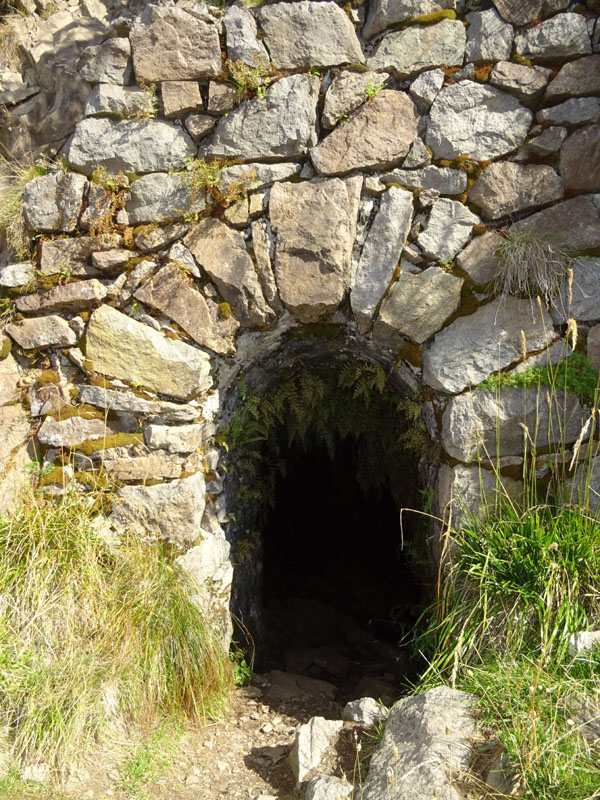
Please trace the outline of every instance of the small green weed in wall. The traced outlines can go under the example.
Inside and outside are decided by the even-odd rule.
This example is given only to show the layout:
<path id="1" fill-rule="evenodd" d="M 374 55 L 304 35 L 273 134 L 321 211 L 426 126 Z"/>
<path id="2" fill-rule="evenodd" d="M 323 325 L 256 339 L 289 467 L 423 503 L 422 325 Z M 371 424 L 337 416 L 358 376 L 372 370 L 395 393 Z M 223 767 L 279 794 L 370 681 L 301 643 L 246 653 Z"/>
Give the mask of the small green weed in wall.
<path id="1" fill-rule="evenodd" d="M 377 83 L 377 78 L 373 76 L 365 88 L 365 92 L 368 98 L 369 99 L 373 99 L 385 86 L 387 82 L 388 78 L 386 77 L 379 83 Z"/>

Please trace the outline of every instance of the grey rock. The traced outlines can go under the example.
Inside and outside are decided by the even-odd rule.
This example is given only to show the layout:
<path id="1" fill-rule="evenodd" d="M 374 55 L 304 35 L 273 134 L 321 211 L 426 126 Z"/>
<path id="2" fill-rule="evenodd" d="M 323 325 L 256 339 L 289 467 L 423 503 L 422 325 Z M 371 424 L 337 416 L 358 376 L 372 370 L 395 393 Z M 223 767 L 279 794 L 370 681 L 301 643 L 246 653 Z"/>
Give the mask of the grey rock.
<path id="1" fill-rule="evenodd" d="M 232 85 L 221 81 L 211 81 L 209 85 L 209 89 L 207 110 L 211 114 L 222 114 L 227 113 L 233 109 L 236 104 L 236 90 Z"/>
<path id="2" fill-rule="evenodd" d="M 71 167 L 89 176 L 99 166 L 104 166 L 110 172 L 145 173 L 181 169 L 184 165 L 185 159 L 195 155 L 196 149 L 192 141 L 182 128 L 168 122 L 151 120 L 145 121 L 116 121 L 106 118 L 88 118 L 78 124 L 73 135 L 67 144 L 65 154 Z"/>
<path id="3" fill-rule="evenodd" d="M 496 278 L 498 267 L 495 254 L 504 240 L 499 234 L 493 231 L 489 231 L 480 236 L 474 237 L 465 249 L 457 255 L 457 265 L 467 273 L 475 285 L 481 285 L 488 284 Z"/>
<path id="4" fill-rule="evenodd" d="M 429 166 L 431 163 L 431 154 L 420 137 L 416 137 L 412 144 L 409 152 L 402 163 L 402 168 L 406 170 L 412 169 L 416 169 Z"/>
<path id="5" fill-rule="evenodd" d="M 153 449 L 162 449 L 173 454 L 194 452 L 204 444 L 204 425 L 200 423 L 175 426 L 162 425 L 153 423 L 144 426 L 144 440 L 147 446 Z"/>
<path id="6" fill-rule="evenodd" d="M 462 65 L 465 51 L 466 35 L 462 21 L 445 19 L 440 22 L 429 26 L 414 25 L 404 30 L 387 34 L 367 62 L 370 69 L 390 71 L 397 79 L 402 80 L 415 76 L 426 70 L 444 65 L 453 66 Z"/>
<path id="7" fill-rule="evenodd" d="M 71 232 L 75 230 L 81 211 L 84 193 L 87 186 L 87 181 L 83 176 L 65 172 L 57 172 L 35 178 L 26 184 L 23 194 L 23 213 L 27 227 L 32 230 L 64 232 Z"/>
<path id="8" fill-rule="evenodd" d="M 505 215 L 531 208 L 538 207 L 563 198 L 564 192 L 562 181 L 553 168 L 542 165 L 530 165 L 524 166 L 509 162 L 496 162 L 486 167 L 468 192 L 468 199 L 480 209 L 484 219 L 497 219 Z"/>
<path id="9" fill-rule="evenodd" d="M 539 66 L 529 66 L 518 64 L 508 61 L 500 61 L 492 67 L 489 78 L 489 84 L 515 96 L 527 105 L 535 104 L 542 96 L 552 73 L 550 69 Z"/>
<path id="10" fill-rule="evenodd" d="M 305 796 L 306 800 L 345 800 L 352 797 L 354 790 L 353 785 L 342 779 L 329 776 L 319 775 L 308 782 Z"/>
<path id="11" fill-rule="evenodd" d="M 489 9 L 485 11 L 468 13 L 466 17 L 468 24 L 465 57 L 467 62 L 501 61 L 510 59 L 513 40 L 513 29 L 511 24 L 504 22 L 495 10 Z"/>
<path id="12" fill-rule="evenodd" d="M 166 484 L 150 486 L 125 486 L 119 489 L 113 503 L 110 521 L 117 526 L 123 526 L 146 535 L 158 536 L 162 539 L 180 546 L 187 547 L 194 543 L 200 531 L 202 517 L 205 505 L 205 484 L 203 475 L 199 472 L 189 477 Z"/>
<path id="13" fill-rule="evenodd" d="M 525 3 L 520 0 L 494 0 L 494 4 L 502 17 L 508 22 L 520 27 L 527 25 L 532 22 L 541 15 L 542 10 L 543 0 L 529 0 Z"/>
<path id="14" fill-rule="evenodd" d="M 560 153 L 560 173 L 566 188 L 572 191 L 600 191 L 600 125 L 590 125 L 572 134 L 562 145 Z M 584 163 L 585 169 L 581 168 Z"/>
<path id="15" fill-rule="evenodd" d="M 411 83 L 409 90 L 413 98 L 421 109 L 425 111 L 429 109 L 444 84 L 445 76 L 444 72 L 440 68 L 423 72 Z"/>
<path id="16" fill-rule="evenodd" d="M 236 184 L 240 183 L 249 191 L 256 191 L 271 186 L 274 182 L 285 180 L 300 173 L 301 165 L 293 162 L 283 162 L 271 164 L 250 163 L 225 167 L 220 171 L 217 186 L 219 191 L 225 194 Z"/>
<path id="17" fill-rule="evenodd" d="M 323 717 L 312 717 L 309 722 L 298 727 L 295 738 L 289 758 L 291 769 L 299 785 L 311 770 L 318 766 L 323 756 L 343 727 L 343 721 L 327 720 Z"/>
<path id="18" fill-rule="evenodd" d="M 42 243 L 39 270 L 43 275 L 50 275 L 60 273 L 85 275 L 87 271 L 86 265 L 93 253 L 114 248 L 121 244 L 121 237 L 116 234 L 102 234 L 97 236 L 81 236 L 73 238 L 49 240 Z"/>
<path id="19" fill-rule="evenodd" d="M 115 284 L 112 288 L 111 295 L 117 298 L 117 305 L 123 307 L 131 298 L 133 293 L 143 280 L 147 279 L 155 270 L 156 264 L 150 256 L 146 256 L 143 260 L 135 265 L 132 269 L 118 277 Z"/>
<path id="20" fill-rule="evenodd" d="M 120 481 L 146 481 L 160 479 L 178 478 L 182 475 L 183 461 L 180 457 L 172 456 L 159 452 L 150 454 L 143 452 L 140 447 L 133 446 L 131 447 L 118 447 L 99 450 L 93 454 L 92 461 L 100 465 L 111 478 Z"/>
<path id="21" fill-rule="evenodd" d="M 363 61 L 364 57 L 353 26 L 349 18 L 339 6 L 334 3 L 324 3 L 300 0 L 292 4 L 278 3 L 264 6 L 257 11 L 256 15 L 263 32 L 265 44 L 276 67 L 285 71 L 313 66 L 320 67 Z"/>
<path id="22" fill-rule="evenodd" d="M 517 506 L 523 501 L 523 482 L 506 477 L 500 477 L 494 472 L 475 466 L 466 466 L 459 464 L 453 467 L 443 464 L 439 472 L 437 489 L 438 513 L 445 523 L 457 530 L 466 525 L 472 525 L 475 519 L 484 519 L 490 514 L 505 508 L 508 501 Z"/>
<path id="23" fill-rule="evenodd" d="M 370 326 L 375 309 L 392 279 L 411 225 L 413 209 L 412 193 L 392 187 L 383 194 L 380 207 L 369 230 L 356 271 L 353 277 L 350 297 L 351 307 L 361 332 L 366 332 Z"/>
<path id="24" fill-rule="evenodd" d="M 538 122 L 553 125 L 583 125 L 598 122 L 600 118 L 600 99 L 593 97 L 581 97 L 579 98 L 571 98 L 553 107 L 543 109 L 537 112 L 536 118 Z"/>
<path id="25" fill-rule="evenodd" d="M 134 293 L 135 298 L 161 312 L 175 322 L 199 344 L 223 355 L 231 355 L 236 351 L 232 340 L 240 324 L 232 317 L 226 318 L 220 314 L 217 304 L 210 300 L 205 299 L 181 269 L 173 264 L 166 264 Z"/>
<path id="26" fill-rule="evenodd" d="M 7 325 L 6 332 L 24 349 L 71 346 L 76 343 L 76 337 L 66 321 L 55 315 L 25 319 Z"/>
<path id="27" fill-rule="evenodd" d="M 278 183 L 271 189 L 270 206 L 270 219 L 275 241 L 275 254 L 274 269 L 281 300 L 301 322 L 314 322 L 338 308 L 350 283 L 351 260 L 362 178 L 345 181 L 337 179 L 295 184 Z"/>
<path id="28" fill-rule="evenodd" d="M 78 65 L 79 74 L 82 79 L 90 83 L 101 83 L 127 85 L 133 77 L 133 71 L 131 59 L 131 46 L 128 38 L 110 38 L 101 44 L 88 47 L 82 52 Z"/>
<path id="29" fill-rule="evenodd" d="M 394 800 L 420 800 L 426 796 L 455 800 L 460 800 L 462 793 L 455 788 L 454 775 L 468 771 L 477 729 L 474 717 L 475 697 L 463 692 L 440 686 L 419 695 L 400 700 L 391 710 L 386 724 L 382 741 L 370 762 L 369 773 L 363 788 L 363 800 L 379 800 L 384 797 Z M 392 779 L 388 776 L 391 769 Z"/>
<path id="30" fill-rule="evenodd" d="M 188 232 L 190 226 L 180 223 L 159 227 L 155 227 L 151 225 L 144 228 L 136 234 L 134 240 L 136 248 L 145 253 L 150 253 L 165 249 L 169 245 L 181 238 Z"/>
<path id="31" fill-rule="evenodd" d="M 170 118 L 185 117 L 190 113 L 202 109 L 202 99 L 198 82 L 194 81 L 173 80 L 161 82 L 161 95 L 163 106 L 163 110 L 165 117 Z"/>
<path id="32" fill-rule="evenodd" d="M 234 5 L 229 8 L 223 18 L 223 23 L 225 30 L 228 59 L 235 61 L 242 61 L 252 67 L 269 62 L 269 56 L 263 43 L 258 39 L 256 22 L 251 12 L 242 5 Z"/>
<path id="33" fill-rule="evenodd" d="M 136 78 L 148 82 L 170 80 L 185 80 L 212 77 L 222 72 L 222 60 L 217 26 L 201 19 L 181 8 L 171 8 L 154 5 L 147 5 L 140 16 L 136 18 L 129 34 Z"/>
<path id="34" fill-rule="evenodd" d="M 587 30 L 586 20 L 581 14 L 573 13 L 560 13 L 529 29 L 516 34 L 514 43 L 517 53 L 523 57 L 541 62 L 572 58 L 578 56 L 592 53 L 590 37 Z"/>
<path id="35" fill-rule="evenodd" d="M 318 173 L 322 175 L 344 174 L 352 170 L 372 167 L 385 169 L 393 166 L 406 156 L 417 133 L 418 118 L 414 104 L 404 92 L 389 90 L 382 90 L 371 101 L 357 110 L 346 124 L 335 129 L 316 147 L 311 151 L 311 159 Z"/>
<path id="36" fill-rule="evenodd" d="M 200 221 L 183 241 L 198 263 L 210 275 L 224 299 L 231 305 L 235 317 L 246 327 L 264 327 L 274 320 L 275 314 L 266 302 L 251 258 L 247 250 L 243 234 L 231 228 L 226 224 L 214 218 L 207 218 Z"/>
<path id="37" fill-rule="evenodd" d="M 371 71 L 361 72 L 356 72 L 348 70 L 343 70 L 333 79 L 325 97 L 325 101 L 321 120 L 324 128 L 333 128 L 343 117 L 347 117 L 368 99 L 366 92 L 367 87 L 379 85 L 385 81 L 386 77 Z"/>
<path id="38" fill-rule="evenodd" d="M 582 652 L 592 650 L 600 641 L 600 631 L 579 631 L 570 635 L 568 643 L 569 651 L 570 655 L 577 655 Z"/>
<path id="39" fill-rule="evenodd" d="M 478 160 L 487 160 L 506 154 L 522 144 L 528 132 L 533 115 L 519 103 L 517 99 L 494 88 L 466 81 L 459 84 L 448 86 L 441 90 L 432 106 L 426 138 L 426 142 L 432 149 L 436 158 L 453 158 L 465 153 Z"/>
<path id="40" fill-rule="evenodd" d="M 55 447 L 74 447 L 88 440 L 95 440 L 102 439 L 114 433 L 109 424 L 104 419 L 85 419 L 78 416 L 74 416 L 63 420 L 56 420 L 51 417 L 47 417 L 37 433 L 37 437 L 40 442 Z"/>
<path id="41" fill-rule="evenodd" d="M 499 394 L 486 390 L 476 390 L 451 398 L 444 412 L 442 423 L 442 443 L 447 453 L 457 460 L 467 462 L 485 458 L 493 462 L 496 458 L 511 455 L 521 455 L 534 447 L 538 450 L 558 444 L 568 445 L 576 441 L 589 415 L 578 399 L 559 390 L 554 390 L 549 394 L 546 386 L 528 388 L 520 387 L 503 387 Z M 524 435 L 523 424 L 527 426 L 528 436 Z"/>
<path id="42" fill-rule="evenodd" d="M 25 286 L 33 280 L 34 276 L 34 268 L 32 262 L 28 261 L 14 264 L 10 264 L 0 269 L 0 286 L 6 288 L 16 288 Z"/>
<path id="43" fill-rule="evenodd" d="M 204 191 L 193 192 L 191 180 L 185 173 L 180 174 L 154 173 L 143 176 L 132 182 L 129 197 L 127 201 L 126 208 L 130 224 L 135 225 L 143 223 L 162 223 L 191 214 L 200 213 L 206 208 L 206 200 Z"/>
<path id="44" fill-rule="evenodd" d="M 444 271 L 437 267 L 431 267 L 416 275 L 406 272 L 402 272 L 384 302 L 374 328 L 374 337 L 379 340 L 393 342 L 405 337 L 420 345 L 442 328 L 445 322 L 459 307 L 463 280 Z"/>
<path id="45" fill-rule="evenodd" d="M 575 251 L 592 249 L 600 245 L 600 212 L 588 197 L 580 196 L 556 204 L 532 215 L 510 226 L 510 233 L 518 233 L 525 230 L 529 230 L 552 236 L 564 246 Z M 561 169 L 563 182 L 570 186 L 565 179 L 565 172 Z"/>
<path id="46" fill-rule="evenodd" d="M 343 721 L 352 721 L 368 727 L 384 722 L 387 718 L 389 714 L 389 710 L 375 699 L 370 697 L 365 697 L 350 702 L 345 705 L 342 714 Z"/>
<path id="47" fill-rule="evenodd" d="M 38 292 L 18 298 L 16 302 L 17 309 L 23 313 L 37 313 L 43 311 L 73 310 L 79 311 L 97 305 L 106 295 L 106 287 L 95 279 L 57 286 L 45 292 Z"/>
<path id="48" fill-rule="evenodd" d="M 600 257 L 583 257 L 574 262 L 572 266 L 573 273 L 572 286 L 567 282 L 554 302 L 554 307 L 552 311 L 552 317 L 558 324 L 565 322 L 572 317 L 579 322 L 591 321 L 600 319 L 600 287 L 599 283 L 600 271 Z"/>
<path id="49" fill-rule="evenodd" d="M 567 499 L 570 503 L 582 505 L 594 512 L 600 507 L 600 457 L 591 457 L 588 467 L 587 463 L 584 467 L 580 465 L 575 475 L 567 480 L 565 486 Z"/>
<path id="50" fill-rule="evenodd" d="M 305 74 L 296 74 L 279 80 L 270 86 L 264 99 L 254 99 L 243 102 L 226 117 L 220 119 L 212 136 L 200 145 L 199 157 L 239 157 L 248 161 L 265 158 L 282 159 L 298 158 L 305 155 L 316 140 L 316 105 L 320 86 L 318 77 Z"/>
<path id="51" fill-rule="evenodd" d="M 9 404 L 13 404 L 20 399 L 20 392 L 18 384 L 22 376 L 22 371 L 13 356 L 9 353 L 6 357 L 0 360 L 0 406 L 4 406 Z"/>
<path id="52" fill-rule="evenodd" d="M 363 36 L 371 38 L 386 28 L 396 24 L 417 18 L 424 15 L 447 9 L 455 9 L 457 0 L 374 0 L 369 9 L 369 15 L 363 29 Z"/>
<path id="53" fill-rule="evenodd" d="M 143 399 L 130 392 L 120 391 L 89 385 L 80 385 L 76 387 L 78 391 L 78 398 L 81 403 L 89 404 L 116 413 L 137 415 L 161 424 L 188 423 L 198 418 L 201 409 L 193 406 L 163 401 Z"/>
<path id="54" fill-rule="evenodd" d="M 591 96 L 600 93 L 600 55 L 590 55 L 565 64 L 547 87 L 545 97 L 546 102 L 555 102 L 565 100 L 572 97 Z"/>
<path id="55" fill-rule="evenodd" d="M 209 356 L 204 352 L 180 341 L 174 341 L 104 304 L 91 315 L 86 338 L 87 355 L 97 372 L 145 386 L 157 392 L 186 400 L 208 390 L 212 384 Z"/>
<path id="56" fill-rule="evenodd" d="M 423 379 L 429 386 L 455 394 L 470 386 L 476 386 L 493 372 L 521 359 L 523 352 L 522 335 L 525 339 L 527 351 L 541 350 L 546 347 L 554 337 L 552 322 L 546 310 L 541 314 L 536 303 L 508 296 L 504 301 L 497 300 L 480 308 L 473 314 L 459 318 L 435 336 L 433 343 L 423 356 Z"/>
<path id="57" fill-rule="evenodd" d="M 192 138 L 194 142 L 198 143 L 214 129 L 217 120 L 215 118 L 205 114 L 190 114 L 185 120 L 185 127 Z"/>
<path id="58" fill-rule="evenodd" d="M 442 198 L 435 203 L 423 230 L 418 236 L 417 243 L 425 254 L 433 259 L 446 260 L 456 255 L 466 242 L 471 233 L 473 226 L 479 222 L 479 218 L 460 202 Z"/>
<path id="59" fill-rule="evenodd" d="M 127 88 L 114 84 L 101 84 L 96 85 L 88 97 L 85 108 L 85 116 L 110 116 L 119 119 L 125 119 L 145 114 L 153 114 L 153 98 L 149 92 L 140 88 Z"/>
<path id="60" fill-rule="evenodd" d="M 536 157 L 541 158 L 545 158 L 558 151 L 568 134 L 566 129 L 562 127 L 551 126 L 543 131 L 543 132 L 526 143 L 525 148 L 527 152 Z"/>
<path id="61" fill-rule="evenodd" d="M 116 248 L 108 250 L 92 253 L 92 265 L 101 272 L 109 273 L 125 266 L 130 260 L 138 255 L 137 252 L 126 249 Z"/>
<path id="62" fill-rule="evenodd" d="M 403 168 L 381 175 L 382 183 L 396 182 L 410 190 L 423 190 L 434 189 L 440 194 L 447 194 L 452 195 L 461 194 L 467 189 L 467 175 L 465 171 L 446 167 L 428 166 L 423 169 L 409 170 L 404 168 L 405 160 Z"/>
<path id="63" fill-rule="evenodd" d="M 273 271 L 272 264 L 274 253 L 274 238 L 268 221 L 263 218 L 251 224 L 252 238 L 252 246 L 254 254 L 256 269 L 265 298 L 269 304 L 274 310 L 278 311 L 282 308 Z"/>

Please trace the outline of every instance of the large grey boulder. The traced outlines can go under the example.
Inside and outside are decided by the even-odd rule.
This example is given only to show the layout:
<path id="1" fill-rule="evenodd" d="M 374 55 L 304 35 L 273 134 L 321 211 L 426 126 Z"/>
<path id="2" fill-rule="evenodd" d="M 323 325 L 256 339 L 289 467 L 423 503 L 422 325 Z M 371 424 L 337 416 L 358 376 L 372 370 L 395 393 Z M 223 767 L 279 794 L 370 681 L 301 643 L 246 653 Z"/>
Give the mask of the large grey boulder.
<path id="1" fill-rule="evenodd" d="M 428 26 L 414 25 L 404 30 L 387 34 L 381 41 L 372 57 L 367 62 L 370 69 L 390 71 L 397 79 L 401 80 L 415 76 L 424 71 L 444 65 L 453 66 L 462 65 L 464 57 L 466 38 L 465 29 L 461 21 L 445 19 L 438 23 Z"/>
<path id="2" fill-rule="evenodd" d="M 591 125 L 585 127 L 569 136 L 561 147 L 560 156 L 560 173 L 566 188 L 572 191 L 600 191 L 600 125 Z M 581 167 L 585 163 L 585 170 Z"/>
<path id="3" fill-rule="evenodd" d="M 197 149 L 191 139 L 183 129 L 170 122 L 152 120 L 144 121 L 116 121 L 106 118 L 87 118 L 79 123 L 65 149 L 65 155 L 72 168 L 88 175 L 101 165 L 111 173 L 144 173 L 165 171 L 184 168 L 185 159 L 195 155 Z"/>
<path id="4" fill-rule="evenodd" d="M 391 709 L 380 745 L 370 761 L 369 773 L 362 790 L 362 800 L 419 800 L 436 797 L 445 800 L 463 800 L 465 794 L 457 787 L 456 775 L 468 773 L 478 732 L 475 716 L 476 698 L 464 692 L 440 686 L 419 695 L 402 699 Z"/>
<path id="5" fill-rule="evenodd" d="M 152 173 L 140 177 L 132 182 L 126 205 L 126 209 L 129 223 L 133 225 L 152 222 L 157 223 L 162 223 L 185 216 L 191 213 L 200 213 L 206 208 L 205 191 L 193 192 L 190 176 L 185 174 Z"/>
<path id="6" fill-rule="evenodd" d="M 513 29 L 511 24 L 504 22 L 495 10 L 489 9 L 481 12 L 474 12 L 467 14 L 466 19 L 468 24 L 465 56 L 467 62 L 480 62 L 509 60 L 511 55 L 513 38 Z"/>
<path id="7" fill-rule="evenodd" d="M 450 259 L 458 253 L 470 236 L 473 226 L 479 223 L 479 218 L 468 209 L 463 203 L 445 198 L 436 201 L 423 230 L 418 236 L 417 243 L 424 253 L 431 258 L 443 261 Z"/>
<path id="8" fill-rule="evenodd" d="M 564 198 L 564 189 L 561 179 L 552 167 L 541 165 L 524 165 L 508 162 L 496 162 L 487 166 L 468 192 L 468 197 L 471 202 L 478 206 L 484 219 L 497 219 L 505 215 L 531 208 L 539 207 Z"/>
<path id="9" fill-rule="evenodd" d="M 588 31 L 585 16 L 575 13 L 560 13 L 529 29 L 516 34 L 514 43 L 517 53 L 523 57 L 539 62 L 562 60 L 592 53 L 590 37 Z"/>
<path id="10" fill-rule="evenodd" d="M 203 141 L 199 150 L 200 157 L 231 157 L 241 158 L 248 161 L 267 158 L 281 160 L 302 157 L 316 141 L 316 106 L 320 85 L 318 77 L 305 74 L 296 74 L 279 80 L 270 86 L 264 99 L 247 100 L 220 120 L 215 131 L 208 140 Z"/>
<path id="11" fill-rule="evenodd" d="M 86 48 L 82 53 L 78 63 L 78 70 L 81 78 L 90 83 L 102 83 L 124 85 L 128 84 L 133 76 L 131 57 L 131 46 L 128 38 L 111 38 L 98 45 L 92 45 Z"/>
<path id="12" fill-rule="evenodd" d="M 530 451 L 533 446 L 538 449 L 558 444 L 567 445 L 577 440 L 589 415 L 577 398 L 566 394 L 561 390 L 550 390 L 544 385 L 537 387 L 503 387 L 498 394 L 488 390 L 476 390 L 451 398 L 444 412 L 442 424 L 442 442 L 445 450 L 452 457 L 465 462 L 474 461 L 479 457 L 493 461 L 497 457 L 522 454 Z"/>
<path id="13" fill-rule="evenodd" d="M 318 173 L 322 175 L 336 175 L 345 174 L 355 169 L 392 167 L 406 156 L 417 133 L 418 117 L 414 104 L 405 92 L 390 90 L 382 90 L 370 101 L 357 110 L 346 124 L 335 129 L 317 146 L 311 152 L 311 159 Z"/>
<path id="14" fill-rule="evenodd" d="M 270 199 L 270 218 L 275 241 L 274 271 L 282 303 L 302 322 L 314 322 L 338 308 L 350 283 L 351 258 L 356 230 L 356 223 L 362 178 L 354 178 L 347 181 L 336 179 L 295 184 L 279 183 L 272 188 Z"/>
<path id="15" fill-rule="evenodd" d="M 560 293 L 555 299 L 552 314 L 553 319 L 559 324 L 566 322 L 569 318 L 573 318 L 579 322 L 594 321 L 600 319 L 600 257 L 583 257 L 574 262 L 572 266 L 573 275 L 572 283 L 567 279 Z"/>
<path id="16" fill-rule="evenodd" d="M 510 228 L 510 233 L 519 233 L 526 230 L 549 236 L 571 250 L 576 251 L 586 251 L 600 246 L 600 212 L 589 198 L 584 196 L 579 196 L 561 202 L 542 210 L 513 224 Z"/>
<path id="17" fill-rule="evenodd" d="M 523 482 L 499 475 L 495 472 L 475 466 L 466 466 L 458 463 L 454 468 L 444 463 L 440 469 L 438 477 L 437 492 L 438 513 L 447 525 L 456 530 L 466 526 L 472 526 L 475 521 L 485 519 L 488 515 L 499 512 L 508 504 L 518 506 L 523 499 Z"/>
<path id="18" fill-rule="evenodd" d="M 170 8 L 149 3 L 135 20 L 129 34 L 136 78 L 147 82 L 173 80 L 182 80 L 213 77 L 222 72 L 222 60 L 217 26 L 203 20 L 181 8 Z"/>
<path id="19" fill-rule="evenodd" d="M 234 315 L 242 325 L 249 327 L 263 327 L 275 320 L 275 314 L 265 300 L 253 262 L 246 246 L 243 234 L 231 228 L 223 222 L 214 218 L 205 218 L 199 222 L 183 241 L 196 260 L 212 278 L 224 299 L 230 304 Z"/>
<path id="20" fill-rule="evenodd" d="M 227 11 L 223 19 L 225 31 L 227 51 L 228 58 L 232 61 L 242 61 L 252 67 L 269 62 L 269 55 L 264 45 L 257 36 L 257 24 L 250 10 L 241 5 L 233 5 Z"/>
<path id="21" fill-rule="evenodd" d="M 373 0 L 369 7 L 369 14 L 363 29 L 363 36 L 371 38 L 385 29 L 399 23 L 414 19 L 418 17 L 447 9 L 455 9 L 457 0 Z"/>
<path id="22" fill-rule="evenodd" d="M 455 313 L 459 306 L 463 280 L 444 271 L 437 267 L 431 267 L 416 275 L 406 272 L 402 272 L 383 303 L 374 327 L 374 337 L 379 340 L 394 342 L 405 337 L 420 345 L 442 328 L 447 319 Z"/>
<path id="23" fill-rule="evenodd" d="M 57 346 L 63 347 L 74 345 L 78 339 L 65 320 L 55 314 L 48 316 L 24 319 L 7 325 L 6 332 L 24 349 L 42 348 Z"/>
<path id="24" fill-rule="evenodd" d="M 28 228 L 32 230 L 63 232 L 71 232 L 75 230 L 81 211 L 84 193 L 87 186 L 87 181 L 83 176 L 61 171 L 35 178 L 26 184 L 23 194 L 23 210 L 24 218 Z"/>
<path id="25" fill-rule="evenodd" d="M 107 305 L 103 305 L 91 315 L 86 337 L 86 354 L 97 372 L 145 386 L 156 392 L 186 400 L 208 390 L 212 384 L 210 373 L 210 358 L 205 352 L 182 342 L 170 339 L 147 325 L 136 321 Z"/>
<path id="26" fill-rule="evenodd" d="M 539 66 L 528 66 L 508 61 L 498 61 L 493 67 L 490 73 L 489 80 L 490 84 L 516 97 L 527 105 L 535 104 L 542 96 L 552 73 L 550 69 Z"/>
<path id="27" fill-rule="evenodd" d="M 373 314 L 394 274 L 411 225 L 413 206 L 412 193 L 393 187 L 383 194 L 380 207 L 371 225 L 353 278 L 350 299 L 352 309 L 360 331 L 364 333 L 370 326 Z"/>
<path id="28" fill-rule="evenodd" d="M 289 757 L 290 765 L 298 784 L 304 780 L 311 770 L 318 766 L 325 753 L 343 727 L 343 721 L 329 720 L 318 716 L 312 718 L 309 722 L 298 727 L 292 749 Z"/>
<path id="29" fill-rule="evenodd" d="M 522 144 L 529 130 L 532 120 L 532 113 L 520 104 L 516 98 L 495 88 L 466 81 L 442 88 L 432 106 L 426 138 L 426 142 L 432 149 L 436 158 L 454 158 L 460 155 L 469 155 L 478 160 L 492 159 L 506 154 Z"/>
<path id="30" fill-rule="evenodd" d="M 299 0 L 299 2 L 287 3 L 282 2 L 264 6 L 257 11 L 257 18 L 263 32 L 265 44 L 276 67 L 280 69 L 290 70 L 314 66 L 321 67 L 363 61 L 364 57 L 352 23 L 341 7 L 332 2 L 312 2 L 312 0 Z"/>
<path id="31" fill-rule="evenodd" d="M 556 76 L 549 84 L 546 90 L 545 99 L 546 103 L 553 103 L 573 97 L 590 96 L 600 93 L 600 54 L 586 56 L 564 64 Z"/>
<path id="32" fill-rule="evenodd" d="M 432 387 L 451 393 L 457 393 L 470 386 L 475 386 L 493 372 L 508 366 L 523 356 L 523 337 L 527 351 L 543 350 L 555 337 L 551 319 L 545 309 L 541 315 L 538 305 L 532 301 L 518 299 L 510 296 L 502 300 L 496 300 L 480 308 L 473 314 L 459 318 L 435 336 L 433 343 L 423 356 L 423 380 Z"/>
<path id="33" fill-rule="evenodd" d="M 168 483 L 151 486 L 125 486 L 119 489 L 113 501 L 112 509 L 109 519 L 112 524 L 148 536 L 157 537 L 179 546 L 186 547 L 194 543 L 201 529 L 201 522 L 205 504 L 205 482 L 202 473 L 198 472 L 189 477 Z"/>

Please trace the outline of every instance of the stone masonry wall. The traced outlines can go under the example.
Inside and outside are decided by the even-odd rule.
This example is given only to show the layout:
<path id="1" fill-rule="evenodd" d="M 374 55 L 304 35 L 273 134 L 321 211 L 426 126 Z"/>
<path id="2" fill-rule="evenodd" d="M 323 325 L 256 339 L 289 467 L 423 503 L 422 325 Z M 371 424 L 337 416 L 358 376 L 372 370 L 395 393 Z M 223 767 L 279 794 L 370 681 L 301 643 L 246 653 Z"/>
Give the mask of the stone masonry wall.
<path id="1" fill-rule="evenodd" d="M 0 74 L 1 141 L 18 155 L 54 148 L 63 164 L 27 183 L 23 199 L 24 222 L 33 240 L 32 260 L 12 260 L 0 272 L 5 311 L 0 376 L 0 428 L 4 436 L 2 505 L 8 506 L 33 450 L 43 460 L 42 481 L 52 493 L 72 483 L 115 488 L 111 523 L 132 525 L 173 542 L 198 582 L 200 600 L 221 609 L 225 637 L 232 570 L 219 450 L 210 443 L 220 420 L 232 409 L 236 379 L 255 370 L 276 371 L 293 356 L 293 332 L 309 333 L 325 351 L 360 354 L 385 365 L 418 401 L 442 464 L 435 482 L 440 511 L 458 494 L 477 511 L 495 490 L 494 474 L 475 465 L 482 454 L 496 455 L 496 427 L 499 423 L 501 464 L 512 469 L 506 488 L 515 490 L 523 452 L 522 419 L 541 413 L 539 447 L 561 411 L 567 443 L 575 441 L 588 412 L 575 397 L 559 398 L 551 409 L 536 390 L 504 390 L 500 399 L 476 386 L 493 372 L 564 359 L 566 318 L 574 318 L 592 356 L 598 352 L 600 304 L 600 3 L 559 0 L 373 0 L 341 6 L 331 0 L 209 6 L 194 0 L 128 5 L 90 0 L 39 18 L 46 4 L 31 0 L 18 58 Z M 577 254 L 571 286 L 549 307 L 516 296 L 501 300 L 494 289 L 497 249 L 507 232 L 552 233 Z M 332 344 L 319 332 L 334 325 L 342 336 Z"/>

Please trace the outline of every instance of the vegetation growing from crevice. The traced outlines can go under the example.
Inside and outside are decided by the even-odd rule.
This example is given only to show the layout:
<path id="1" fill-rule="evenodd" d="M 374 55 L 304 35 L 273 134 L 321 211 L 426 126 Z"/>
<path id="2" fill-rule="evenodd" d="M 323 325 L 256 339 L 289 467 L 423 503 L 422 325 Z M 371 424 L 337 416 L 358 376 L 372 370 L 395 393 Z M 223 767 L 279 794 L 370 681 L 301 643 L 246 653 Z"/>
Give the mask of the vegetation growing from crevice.
<path id="1" fill-rule="evenodd" d="M 274 65 L 263 58 L 256 57 L 252 66 L 241 60 L 234 61 L 230 59 L 226 59 L 225 66 L 229 79 L 235 88 L 235 100 L 239 101 L 252 97 L 263 99 L 269 86 L 273 79 Z"/>
<path id="2" fill-rule="evenodd" d="M 333 456 L 337 441 L 352 437 L 357 444 L 358 482 L 366 488 L 379 488 L 389 483 L 393 495 L 394 487 L 390 478 L 399 459 L 409 456 L 413 460 L 427 452 L 429 441 L 424 423 L 420 419 L 421 407 L 419 403 L 394 391 L 382 366 L 362 361 L 351 361 L 336 369 L 320 369 L 291 376 L 281 382 L 275 392 L 248 395 L 243 381 L 239 388 L 241 402 L 231 422 L 220 431 L 216 441 L 229 450 L 229 468 L 245 476 L 242 497 L 244 501 L 273 503 L 275 481 L 285 468 L 281 455 L 285 447 L 298 442 L 307 451 L 313 444 L 323 444 Z"/>

